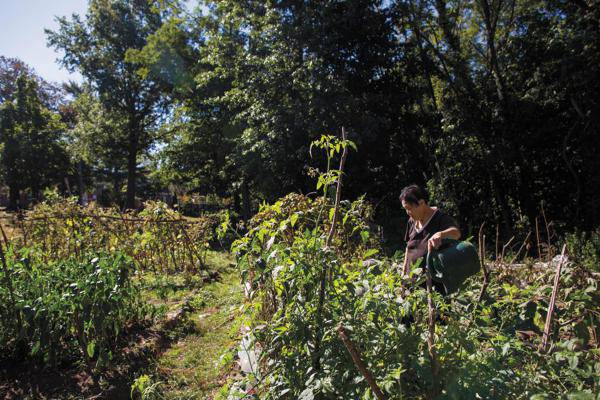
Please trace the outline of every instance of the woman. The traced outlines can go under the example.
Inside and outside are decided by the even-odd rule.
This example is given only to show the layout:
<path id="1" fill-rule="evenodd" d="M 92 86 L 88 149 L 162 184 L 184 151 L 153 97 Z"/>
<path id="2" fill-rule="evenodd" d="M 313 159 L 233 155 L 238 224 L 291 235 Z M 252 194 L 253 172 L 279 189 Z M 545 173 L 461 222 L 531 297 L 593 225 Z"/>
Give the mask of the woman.
<path id="1" fill-rule="evenodd" d="M 410 269 L 419 259 L 423 258 L 422 265 L 424 268 L 425 258 L 429 250 L 433 248 L 439 248 L 443 238 L 460 239 L 461 233 L 455 220 L 437 208 L 429 205 L 429 196 L 425 190 L 416 185 L 411 185 L 404 188 L 401 193 L 400 198 L 403 207 L 410 218 L 408 224 L 405 238 L 407 245 L 403 267 L 403 274 L 408 275 Z"/>

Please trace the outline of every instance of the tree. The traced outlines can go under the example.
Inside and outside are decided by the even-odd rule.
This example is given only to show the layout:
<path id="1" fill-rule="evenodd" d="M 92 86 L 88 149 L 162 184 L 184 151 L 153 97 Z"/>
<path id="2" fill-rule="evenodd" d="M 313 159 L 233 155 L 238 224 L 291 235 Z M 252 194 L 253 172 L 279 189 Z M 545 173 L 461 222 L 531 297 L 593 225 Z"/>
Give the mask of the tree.
<path id="1" fill-rule="evenodd" d="M 65 127 L 60 120 L 60 115 L 49 110 L 42 104 L 37 83 L 25 73 L 20 74 L 16 81 L 13 101 L 5 101 L 0 107 L 0 142 L 2 146 L 0 158 L 3 177 L 9 188 L 9 209 L 15 209 L 19 207 L 18 201 L 21 190 L 30 189 L 34 196 L 39 196 L 41 189 L 61 181 L 70 168 L 62 140 L 62 136 Z"/>
<path id="2" fill-rule="evenodd" d="M 307 173 L 308 144 L 323 133 L 339 132 L 340 126 L 345 126 L 361 149 L 349 166 L 350 179 L 346 191 L 349 196 L 365 193 L 371 198 L 380 199 L 388 194 L 390 182 L 408 177 L 406 172 L 419 165 L 425 152 L 417 151 L 410 157 L 404 157 L 418 140 L 420 128 L 414 111 L 418 98 L 412 95 L 411 83 L 405 74 L 413 61 L 414 54 L 396 39 L 394 29 L 395 16 L 387 1 L 322 2 L 248 2 L 221 1 L 208 3 L 212 14 L 204 20 L 206 40 L 200 51 L 208 66 L 198 74 L 197 80 L 210 96 L 206 102 L 226 111 L 233 117 L 229 123 L 243 130 L 233 153 L 244 183 L 251 185 L 263 198 L 271 199 L 290 191 L 312 191 L 313 185 Z M 212 93 L 213 87 L 222 87 L 222 92 Z M 397 54 L 405 52 L 406 59 L 397 58 Z"/>
<path id="3" fill-rule="evenodd" d="M 0 55 L 0 103 L 13 100 L 16 89 L 17 79 L 22 73 L 36 81 L 38 88 L 38 93 L 44 106 L 53 111 L 57 111 L 63 103 L 64 97 L 64 93 L 60 86 L 46 81 L 35 72 L 32 68 L 22 61 L 16 58 L 10 58 Z"/>
<path id="4" fill-rule="evenodd" d="M 116 112 L 107 110 L 89 85 L 71 86 L 70 90 L 76 98 L 68 104 L 69 112 L 73 115 L 71 126 L 66 132 L 67 149 L 73 164 L 77 166 L 79 187 L 82 200 L 85 195 L 85 182 L 84 171 L 89 171 L 88 176 L 96 182 L 112 182 L 115 200 L 119 201 L 124 177 L 126 175 L 128 154 L 127 149 L 122 144 L 127 142 L 127 117 Z"/>
<path id="5" fill-rule="evenodd" d="M 125 207 L 133 208 L 135 204 L 136 178 L 139 158 L 155 139 L 151 134 L 162 111 L 163 100 L 159 82 L 143 78 L 137 71 L 137 67 L 127 60 L 127 53 L 133 49 L 140 49 L 145 46 L 148 36 L 159 29 L 164 19 L 177 12 L 177 1 L 167 7 L 163 7 L 164 2 L 151 0 L 128 1 L 124 0 L 91 0 L 85 20 L 74 14 L 70 20 L 63 17 L 58 19 L 59 27 L 57 31 L 46 30 L 49 45 L 64 51 L 65 55 L 60 62 L 72 71 L 77 69 L 93 85 L 106 109 L 126 118 L 126 141 L 118 144 L 127 148 L 127 189 Z M 120 138 L 120 133 L 115 139 Z"/>

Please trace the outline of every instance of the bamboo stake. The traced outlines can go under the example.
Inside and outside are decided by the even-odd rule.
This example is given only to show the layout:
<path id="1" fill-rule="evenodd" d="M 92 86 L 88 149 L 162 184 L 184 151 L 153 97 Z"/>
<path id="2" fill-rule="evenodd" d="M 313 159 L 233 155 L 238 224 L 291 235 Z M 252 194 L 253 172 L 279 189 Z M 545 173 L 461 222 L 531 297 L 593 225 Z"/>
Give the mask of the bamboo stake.
<path id="1" fill-rule="evenodd" d="M 483 239 L 481 248 L 481 252 L 480 263 L 483 273 L 484 277 L 484 281 L 480 290 L 480 292 L 478 296 L 477 303 L 479 303 L 483 297 L 487 288 L 489 284 L 489 272 L 485 263 L 485 235 L 483 235 Z"/>
<path id="2" fill-rule="evenodd" d="M 564 263 L 566 248 L 566 244 L 564 244 L 562 249 L 560 262 L 559 262 L 556 270 L 554 282 L 553 289 L 548 309 L 545 325 L 542 341 L 541 350 L 542 352 L 546 352 L 550 333 L 550 329 L 554 310 L 555 306 L 556 298 L 559 287 L 560 276 L 563 263 Z"/>
<path id="3" fill-rule="evenodd" d="M 344 345 L 350 354 L 355 365 L 366 380 L 370 387 L 373 392 L 379 400 L 386 400 L 386 397 L 381 390 L 377 384 L 373 376 L 367 368 L 362 360 L 359 352 L 354 345 L 346 333 L 344 327 L 340 324 L 338 327 L 338 334 Z"/>

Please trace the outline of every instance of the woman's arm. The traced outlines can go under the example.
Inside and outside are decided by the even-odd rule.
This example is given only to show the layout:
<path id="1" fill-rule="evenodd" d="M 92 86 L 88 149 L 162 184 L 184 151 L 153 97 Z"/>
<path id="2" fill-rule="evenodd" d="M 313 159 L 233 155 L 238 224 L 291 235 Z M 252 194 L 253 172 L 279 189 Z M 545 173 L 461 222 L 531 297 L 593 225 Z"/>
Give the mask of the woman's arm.
<path id="1" fill-rule="evenodd" d="M 447 229 L 439 232 L 441 235 L 442 239 L 444 238 L 448 238 L 452 239 L 457 240 L 461 237 L 461 233 L 459 229 L 456 227 L 451 227 Z"/>

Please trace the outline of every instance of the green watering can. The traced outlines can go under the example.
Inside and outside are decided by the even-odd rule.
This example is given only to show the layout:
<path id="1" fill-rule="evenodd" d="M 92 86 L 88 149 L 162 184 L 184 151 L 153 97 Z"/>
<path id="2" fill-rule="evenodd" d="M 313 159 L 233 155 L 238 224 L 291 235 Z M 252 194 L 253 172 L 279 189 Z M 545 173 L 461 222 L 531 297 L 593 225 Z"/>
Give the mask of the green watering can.
<path id="1" fill-rule="evenodd" d="M 474 245 L 468 242 L 449 239 L 443 239 L 440 248 L 431 250 L 427 255 L 426 265 L 432 277 L 432 281 L 442 283 L 447 295 L 456 292 L 463 284 L 467 278 L 477 273 L 480 268 L 480 263 L 477 251 Z"/>

